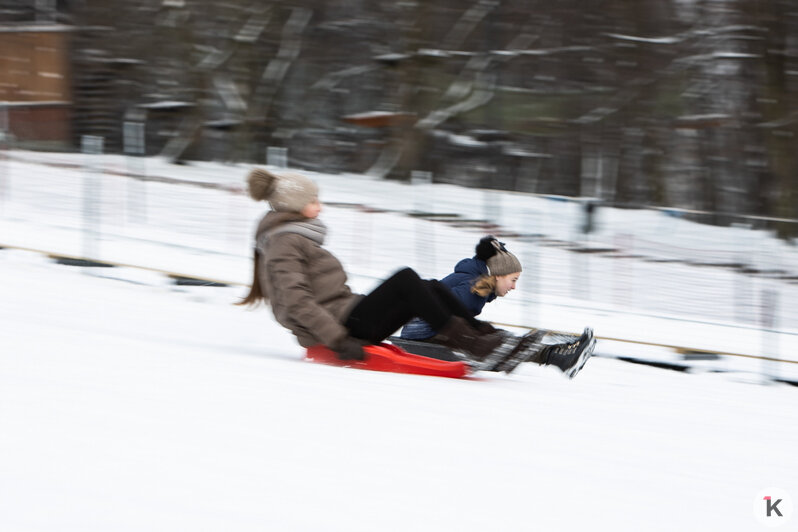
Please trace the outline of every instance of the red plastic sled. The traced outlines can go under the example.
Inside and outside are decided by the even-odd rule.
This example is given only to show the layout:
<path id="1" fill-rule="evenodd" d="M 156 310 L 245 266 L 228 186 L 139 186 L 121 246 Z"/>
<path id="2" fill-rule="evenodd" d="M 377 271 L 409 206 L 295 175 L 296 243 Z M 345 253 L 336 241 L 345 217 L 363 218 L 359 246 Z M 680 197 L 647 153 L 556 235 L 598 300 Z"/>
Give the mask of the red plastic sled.
<path id="1" fill-rule="evenodd" d="M 459 361 L 444 361 L 410 353 L 396 346 L 385 343 L 377 345 L 368 345 L 363 348 L 368 355 L 364 361 L 352 360 L 340 360 L 334 352 L 323 345 L 317 345 L 307 348 L 306 360 L 319 363 L 378 371 L 457 378 L 463 378 L 469 376 L 469 369 L 466 363 Z"/>

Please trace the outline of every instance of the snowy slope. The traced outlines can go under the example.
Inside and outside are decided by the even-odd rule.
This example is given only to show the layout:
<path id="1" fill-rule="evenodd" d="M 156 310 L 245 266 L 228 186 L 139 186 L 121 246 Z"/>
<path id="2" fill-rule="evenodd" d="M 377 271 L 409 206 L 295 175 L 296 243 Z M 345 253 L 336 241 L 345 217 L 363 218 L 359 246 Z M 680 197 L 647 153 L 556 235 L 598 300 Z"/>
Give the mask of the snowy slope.
<path id="1" fill-rule="evenodd" d="M 212 164 L 178 167 L 158 160 L 15 152 L 0 162 L 0 244 L 91 257 L 241 283 L 230 288 L 178 287 L 153 271 L 124 268 L 82 269 L 58 265 L 41 253 L 0 249 L 0 531 L 340 531 L 739 530 L 759 530 L 752 508 L 761 508 L 760 490 L 773 486 L 797 495 L 795 387 L 768 381 L 763 374 L 798 380 L 797 365 L 736 357 L 693 363 L 694 371 L 682 373 L 622 362 L 613 357 L 684 363 L 682 356 L 652 345 L 600 340 L 596 355 L 573 382 L 550 368 L 524 367 L 514 374 L 463 381 L 368 372 L 306 364 L 294 339 L 274 322 L 267 308 L 251 311 L 235 306 L 250 275 L 250 232 L 264 208 L 242 195 L 243 167 Z M 370 181 L 362 176 L 320 176 L 331 248 L 348 268 L 354 289 L 365 291 L 396 268 L 408 264 L 428 276 L 442 276 L 487 230 L 545 234 L 545 239 L 504 238 L 525 264 L 519 290 L 488 308 L 483 317 L 497 322 L 574 330 L 592 324 L 599 336 L 702 347 L 798 360 L 798 286 L 777 276 L 746 277 L 732 270 L 688 264 L 682 256 L 735 258 L 742 249 L 754 250 L 751 263 L 790 272 L 796 268 L 796 251 L 754 231 L 716 231 L 645 213 L 603 210 L 601 230 L 582 246 L 635 243 L 634 250 L 654 260 L 571 253 L 556 243 L 576 242 L 574 205 L 521 195 Z M 442 223 L 405 214 L 412 211 L 429 211 L 496 220 L 495 226 Z M 764 293 L 778 294 L 774 331 L 761 330 Z M 144 183 L 122 177 L 128 172 L 160 179 Z"/>
<path id="2" fill-rule="evenodd" d="M 304 363 L 293 339 L 274 323 L 267 309 L 249 312 L 231 304 L 241 294 L 238 288 L 181 288 L 166 284 L 161 277 L 128 270 L 84 270 L 57 265 L 36 254 L 8 250 L 0 253 L 0 325 L 0 531 L 343 531 L 732 530 L 758 530 L 751 506 L 758 491 L 772 485 L 797 494 L 795 387 L 758 384 L 758 378 L 718 374 L 685 374 L 595 357 L 573 382 L 549 368 L 525 367 L 516 375 L 464 381 L 360 371 Z"/>

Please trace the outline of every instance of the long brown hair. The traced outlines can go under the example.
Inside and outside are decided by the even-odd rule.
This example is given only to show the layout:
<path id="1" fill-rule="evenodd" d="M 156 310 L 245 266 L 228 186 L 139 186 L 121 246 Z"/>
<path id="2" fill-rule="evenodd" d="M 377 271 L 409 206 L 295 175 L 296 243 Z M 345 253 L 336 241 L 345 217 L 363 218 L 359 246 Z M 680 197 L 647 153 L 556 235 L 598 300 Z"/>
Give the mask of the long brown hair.
<path id="1" fill-rule="evenodd" d="M 471 288 L 471 292 L 483 297 L 487 297 L 495 291 L 496 285 L 496 277 L 492 275 L 483 275 L 475 280 Z"/>
<path id="2" fill-rule="evenodd" d="M 260 254 L 257 249 L 254 250 L 253 267 L 253 278 L 249 292 L 245 298 L 241 301 L 236 303 L 236 305 L 246 305 L 254 307 L 260 303 L 266 303 L 268 300 L 267 294 L 262 290 L 258 274 L 260 259 Z"/>

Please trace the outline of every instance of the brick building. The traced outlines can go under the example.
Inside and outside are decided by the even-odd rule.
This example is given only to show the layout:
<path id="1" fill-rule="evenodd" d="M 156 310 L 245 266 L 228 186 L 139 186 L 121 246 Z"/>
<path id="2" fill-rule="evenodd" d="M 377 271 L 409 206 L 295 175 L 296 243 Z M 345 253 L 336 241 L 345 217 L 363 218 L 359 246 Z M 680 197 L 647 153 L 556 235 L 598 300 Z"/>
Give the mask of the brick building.
<path id="1" fill-rule="evenodd" d="M 60 148 L 71 143 L 71 131 L 72 95 L 70 69 L 69 44 L 72 30 L 70 26 L 54 24 L 0 26 L 0 131 L 5 131 L 19 147 Z"/>

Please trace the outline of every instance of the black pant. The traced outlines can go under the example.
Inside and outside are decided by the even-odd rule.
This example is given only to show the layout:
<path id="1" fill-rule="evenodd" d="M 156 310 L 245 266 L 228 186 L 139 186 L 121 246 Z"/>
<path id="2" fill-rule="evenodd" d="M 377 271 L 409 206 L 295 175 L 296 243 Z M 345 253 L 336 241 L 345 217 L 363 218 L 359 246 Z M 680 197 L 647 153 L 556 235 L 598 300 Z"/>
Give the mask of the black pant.
<path id="1" fill-rule="evenodd" d="M 474 318 L 455 295 L 444 285 L 437 281 L 422 280 L 415 271 L 405 267 L 386 280 L 359 302 L 353 309 L 344 323 L 351 336 L 375 343 L 381 342 L 415 316 L 427 321 L 436 330 L 440 330 L 454 314 L 468 320 L 472 325 L 476 324 Z"/>

